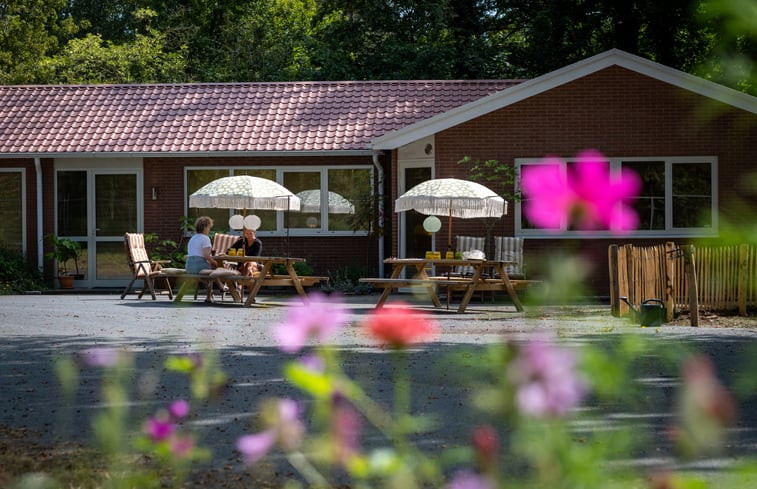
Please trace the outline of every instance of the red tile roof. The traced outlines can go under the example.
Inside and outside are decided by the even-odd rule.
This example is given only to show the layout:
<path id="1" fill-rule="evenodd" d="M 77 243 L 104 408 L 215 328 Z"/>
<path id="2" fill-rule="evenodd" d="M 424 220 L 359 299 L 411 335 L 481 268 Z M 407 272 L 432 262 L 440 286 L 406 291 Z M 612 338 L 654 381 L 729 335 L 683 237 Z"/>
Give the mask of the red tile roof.
<path id="1" fill-rule="evenodd" d="M 387 81 L 208 84 L 54 86 L 0 86 L 0 154 L 138 153 L 368 150 L 372 139 L 520 83 L 510 80 L 485 81 Z"/>

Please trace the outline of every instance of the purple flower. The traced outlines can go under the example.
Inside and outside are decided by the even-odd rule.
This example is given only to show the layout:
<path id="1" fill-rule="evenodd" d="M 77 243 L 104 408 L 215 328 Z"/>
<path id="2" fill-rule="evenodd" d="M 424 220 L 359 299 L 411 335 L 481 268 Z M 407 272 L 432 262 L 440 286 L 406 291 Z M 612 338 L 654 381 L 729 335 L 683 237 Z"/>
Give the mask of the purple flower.
<path id="1" fill-rule="evenodd" d="M 490 478 L 476 474 L 470 471 L 466 470 L 457 472 L 446 488 L 451 489 L 493 489 L 495 488 L 494 484 Z"/>
<path id="2" fill-rule="evenodd" d="M 153 441 L 161 441 L 167 439 L 175 432 L 176 426 L 172 420 L 162 417 L 157 416 L 148 418 L 145 424 L 145 431 Z"/>
<path id="3" fill-rule="evenodd" d="M 189 414 L 190 408 L 189 403 L 185 400 L 179 399 L 181 400 L 176 400 L 171 403 L 168 409 L 170 414 L 173 419 L 177 420 L 185 417 Z"/>
<path id="4" fill-rule="evenodd" d="M 112 367 L 118 365 L 125 353 L 123 350 L 109 347 L 95 347 L 93 348 L 85 349 L 78 354 L 83 363 L 89 366 L 96 367 Z"/>
<path id="5" fill-rule="evenodd" d="M 239 438 L 236 443 L 236 449 L 242 454 L 245 465 L 252 465 L 265 456 L 274 445 L 276 441 L 276 434 L 274 430 L 268 430 L 257 434 L 245 435 Z"/>
<path id="6" fill-rule="evenodd" d="M 314 337 L 321 341 L 327 340 L 335 331 L 344 326 L 348 318 L 347 312 L 341 301 L 329 298 L 321 293 L 314 292 L 309 295 L 309 303 L 305 306 L 290 305 L 287 310 L 287 317 L 284 322 L 277 326 L 274 334 L 281 349 L 288 353 L 294 353 L 302 349 L 309 338 Z"/>
<path id="7" fill-rule="evenodd" d="M 563 415 L 579 404 L 585 393 L 585 384 L 574 374 L 575 358 L 570 351 L 557 348 L 547 341 L 535 340 L 522 347 L 519 354 L 508 369 L 508 377 L 516 388 L 515 401 L 517 407 L 522 413 L 538 417 Z"/>
<path id="8" fill-rule="evenodd" d="M 577 163 L 568 166 L 568 171 L 563 170 L 563 161 L 553 157 L 545 158 L 541 164 L 522 167 L 521 185 L 525 199 L 524 211 L 529 220 L 537 226 L 549 231 L 559 232 L 566 221 L 569 226 L 582 230 L 607 229 L 617 232 L 622 232 L 634 229 L 638 224 L 638 217 L 635 212 L 627 203 L 631 199 L 637 195 L 642 183 L 637 174 L 628 169 L 623 169 L 619 179 L 612 179 L 609 170 L 609 164 L 601 153 L 591 150 L 579 154 Z"/>
<path id="9" fill-rule="evenodd" d="M 239 438 L 236 445 L 238 451 L 242 454 L 245 464 L 252 465 L 264 456 L 277 444 L 285 451 L 290 451 L 299 448 L 306 427 L 300 417 L 300 407 L 294 400 L 286 398 L 266 403 L 262 410 L 262 416 L 267 427 L 264 431 L 251 435 L 245 435 Z"/>
<path id="10" fill-rule="evenodd" d="M 333 396 L 331 415 L 331 430 L 334 443 L 335 454 L 336 458 L 342 465 L 346 465 L 360 450 L 360 445 L 359 441 L 362 430 L 363 422 L 362 418 L 358 411 L 340 393 Z"/>
<path id="11" fill-rule="evenodd" d="M 317 355 L 309 354 L 301 357 L 299 360 L 300 365 L 310 372 L 321 373 L 325 372 L 325 365 L 323 359 Z"/>

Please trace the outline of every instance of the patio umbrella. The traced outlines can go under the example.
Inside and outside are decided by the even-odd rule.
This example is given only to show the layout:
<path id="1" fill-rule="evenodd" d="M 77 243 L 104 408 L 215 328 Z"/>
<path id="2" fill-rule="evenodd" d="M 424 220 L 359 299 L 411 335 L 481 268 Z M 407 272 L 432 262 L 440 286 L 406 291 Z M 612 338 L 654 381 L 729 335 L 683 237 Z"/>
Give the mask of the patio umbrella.
<path id="1" fill-rule="evenodd" d="M 300 199 L 287 189 L 278 183 L 268 179 L 245 175 L 218 178 L 205 185 L 190 195 L 189 202 L 190 207 L 240 209 L 283 210 L 300 210 Z"/>
<path id="2" fill-rule="evenodd" d="M 420 183 L 401 195 L 395 202 L 395 212 L 413 210 L 428 215 L 448 215 L 449 219 L 448 232 L 448 246 L 452 245 L 452 217 L 466 218 L 489 217 L 500 217 L 507 213 L 507 202 L 487 187 L 475 182 L 451 178 L 428 180 Z"/>
<path id="3" fill-rule="evenodd" d="M 321 196 L 321 189 L 312 189 L 299 192 L 295 195 L 300 198 L 301 203 L 300 212 L 320 212 Z M 334 214 L 354 214 L 355 211 L 354 206 L 350 201 L 336 192 L 328 191 L 328 212 Z"/>

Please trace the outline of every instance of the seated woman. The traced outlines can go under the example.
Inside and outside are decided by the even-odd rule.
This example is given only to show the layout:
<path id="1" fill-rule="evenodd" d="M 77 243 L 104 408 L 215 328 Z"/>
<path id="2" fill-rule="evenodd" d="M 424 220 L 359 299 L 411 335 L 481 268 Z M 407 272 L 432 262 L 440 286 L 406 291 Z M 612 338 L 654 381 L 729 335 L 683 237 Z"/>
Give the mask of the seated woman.
<path id="1" fill-rule="evenodd" d="M 185 268 L 187 273 L 192 274 L 206 274 L 213 276 L 215 271 L 219 265 L 217 261 L 212 257 L 212 248 L 209 233 L 212 228 L 214 223 L 211 217 L 205 216 L 200 216 L 195 223 L 195 229 L 196 233 L 189 239 L 187 247 L 187 258 Z M 216 279 L 219 289 L 223 292 L 229 291 L 229 287 L 220 281 L 220 279 Z M 209 292 L 208 301 L 211 296 Z"/>
<path id="2" fill-rule="evenodd" d="M 244 228 L 242 237 L 234 243 L 231 247 L 237 250 L 237 255 L 242 256 L 242 250 L 244 250 L 243 255 L 246 256 L 261 256 L 262 250 L 262 242 L 256 238 L 256 232 L 254 229 Z M 253 261 L 240 263 L 238 268 L 241 273 L 246 276 L 252 276 L 256 272 L 261 271 L 262 267 L 259 263 Z"/>

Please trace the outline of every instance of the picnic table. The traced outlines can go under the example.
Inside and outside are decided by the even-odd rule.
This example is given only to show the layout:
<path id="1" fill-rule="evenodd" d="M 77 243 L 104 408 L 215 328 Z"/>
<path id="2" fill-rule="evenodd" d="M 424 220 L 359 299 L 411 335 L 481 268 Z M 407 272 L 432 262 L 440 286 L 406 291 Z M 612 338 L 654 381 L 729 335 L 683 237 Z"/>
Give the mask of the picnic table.
<path id="1" fill-rule="evenodd" d="M 238 263 L 249 262 L 256 262 L 262 265 L 264 269 L 249 279 L 250 291 L 244 303 L 244 307 L 249 307 L 255 300 L 256 295 L 263 286 L 289 286 L 294 287 L 298 294 L 302 297 L 303 301 L 307 302 L 307 296 L 304 287 L 311 286 L 323 281 L 327 281 L 329 277 L 305 276 L 299 276 L 296 271 L 293 265 L 298 262 L 305 262 L 305 258 L 286 257 L 240 256 L 222 254 L 215 256 L 215 259 L 227 262 L 234 262 Z M 287 273 L 286 275 L 273 275 L 272 270 L 273 264 L 281 264 L 285 266 Z"/>
<path id="2" fill-rule="evenodd" d="M 421 287 L 427 291 L 435 307 L 441 307 L 441 303 L 435 289 L 441 287 L 446 288 L 448 298 L 451 291 L 460 290 L 464 292 L 463 297 L 458 307 L 458 312 L 464 312 L 475 291 L 506 291 L 518 311 L 523 311 L 523 306 L 518 297 L 512 282 L 504 268 L 511 262 L 495 260 L 475 259 L 394 258 L 387 258 L 384 263 L 392 265 L 393 269 L 390 278 L 361 278 L 359 282 L 371 284 L 375 287 L 384 289 L 377 303 L 376 308 L 382 307 L 388 298 L 392 290 L 404 287 Z M 451 272 L 441 276 L 429 276 L 426 270 L 432 266 L 449 267 L 472 267 L 473 273 L 469 276 L 458 276 Z M 406 268 L 414 271 L 411 278 L 403 278 L 403 272 Z M 485 274 L 484 270 L 493 270 L 496 277 L 490 277 Z"/>

